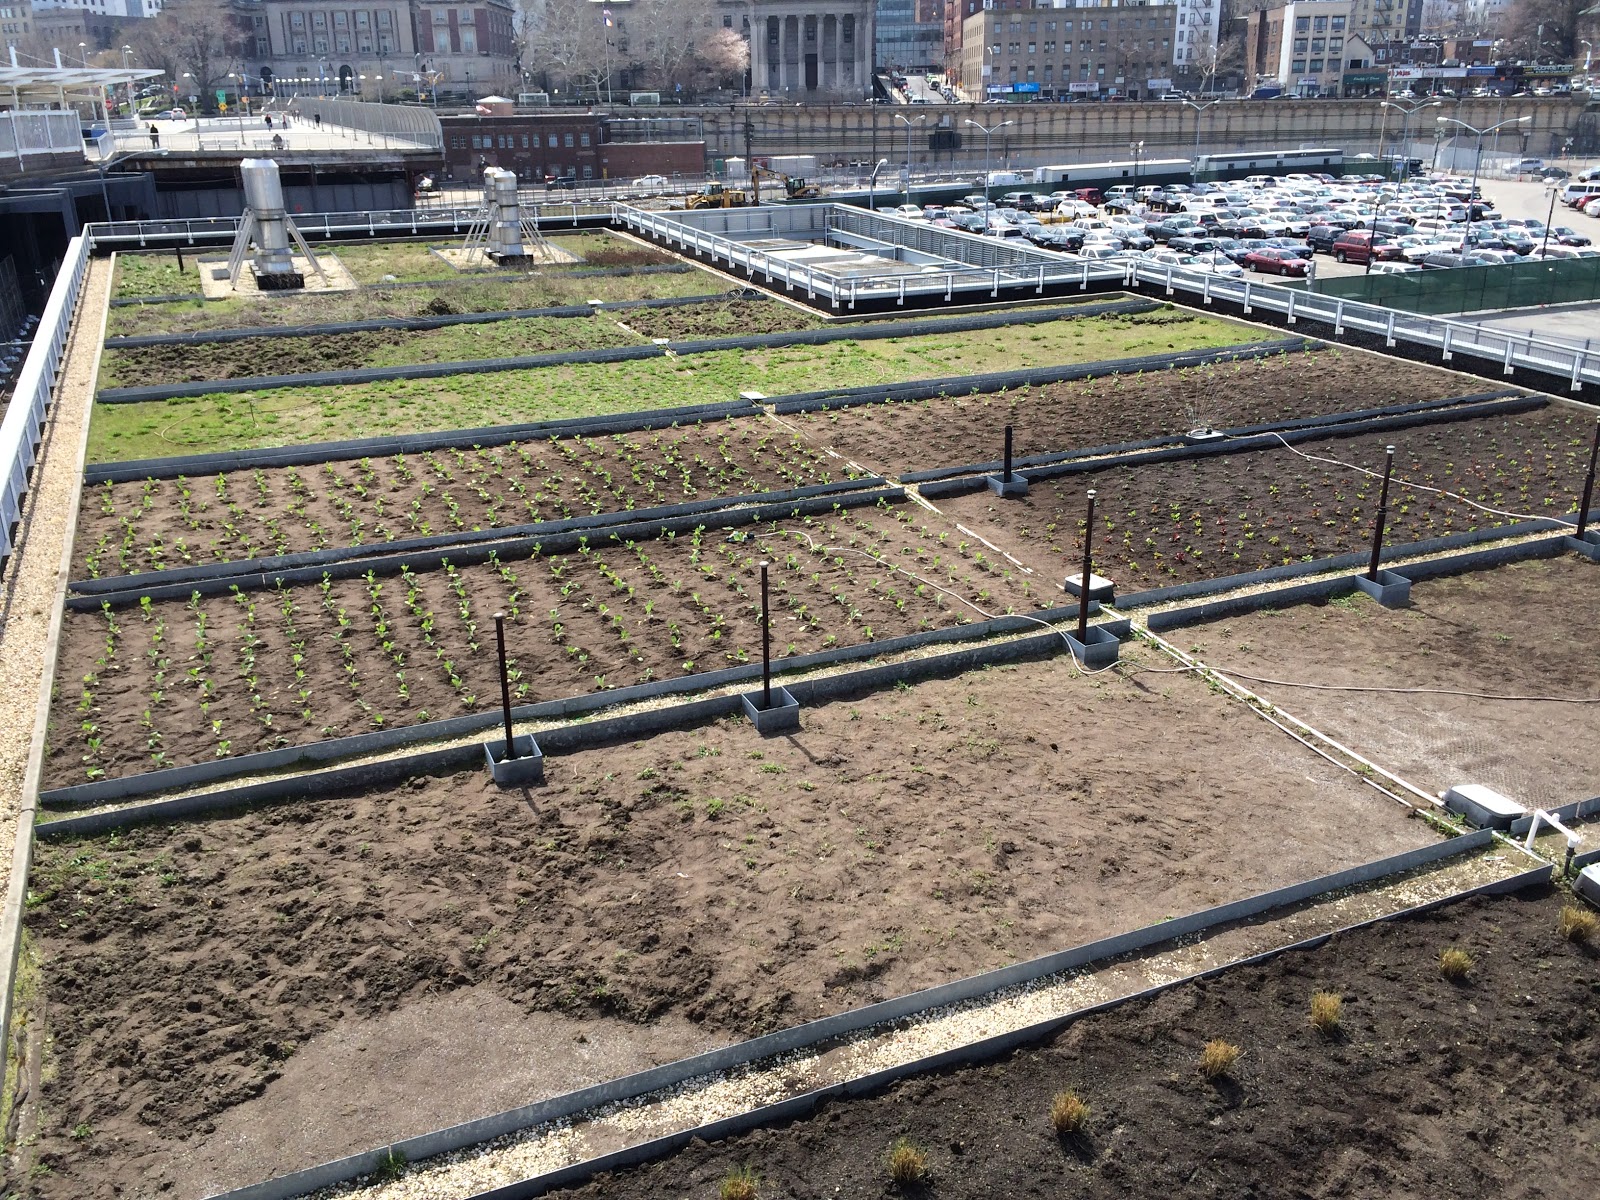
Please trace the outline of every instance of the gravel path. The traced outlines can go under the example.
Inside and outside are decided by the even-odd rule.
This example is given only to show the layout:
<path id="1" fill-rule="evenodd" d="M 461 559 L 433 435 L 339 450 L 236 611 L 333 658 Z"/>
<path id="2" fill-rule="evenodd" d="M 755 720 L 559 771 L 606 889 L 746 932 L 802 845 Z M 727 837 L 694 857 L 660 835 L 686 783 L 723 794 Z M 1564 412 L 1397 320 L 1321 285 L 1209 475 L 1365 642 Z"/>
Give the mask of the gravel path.
<path id="1" fill-rule="evenodd" d="M 68 555 L 75 525 L 85 443 L 111 283 L 112 259 L 92 260 L 83 283 L 79 306 L 40 450 L 19 533 L 19 546 L 9 560 L 0 593 L 0 768 L 0 845 L 16 846 L 18 815 L 35 804 L 37 774 L 29 778 L 30 757 L 42 750 L 33 745 L 44 677 L 51 671 L 52 632 L 61 611 L 60 597 L 68 577 Z M 26 873 L 27 854 L 19 850 L 10 874 Z M 26 882 L 12 877 L 8 895 Z"/>

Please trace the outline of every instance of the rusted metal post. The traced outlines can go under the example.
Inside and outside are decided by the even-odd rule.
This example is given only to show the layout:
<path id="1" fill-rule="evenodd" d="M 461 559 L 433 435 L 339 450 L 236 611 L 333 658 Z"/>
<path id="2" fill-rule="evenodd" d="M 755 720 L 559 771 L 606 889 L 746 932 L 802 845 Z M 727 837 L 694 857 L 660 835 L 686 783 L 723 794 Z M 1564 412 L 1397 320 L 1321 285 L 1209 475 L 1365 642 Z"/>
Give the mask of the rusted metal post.
<path id="1" fill-rule="evenodd" d="M 770 709 L 771 703 L 770 634 L 768 563 L 764 561 L 760 564 L 761 580 L 762 668 L 762 711 Z"/>
<path id="2" fill-rule="evenodd" d="M 1591 450 L 1591 455 L 1579 507 L 1576 536 L 1581 539 L 1584 535 L 1595 482 L 1597 461 L 1600 460 L 1600 419 L 1597 419 L 1595 435 Z"/>
<path id="3" fill-rule="evenodd" d="M 1004 483 L 1010 483 L 1012 479 L 1013 441 L 1013 426 L 1009 424 L 1004 427 L 1004 462 L 1002 479 Z"/>
<path id="4" fill-rule="evenodd" d="M 1374 531 L 1372 546 L 1367 577 L 1370 581 L 1377 582 L 1380 556 L 1385 531 L 1387 512 L 1387 504 L 1395 447 L 1391 445 L 1386 447 L 1386 461 Z"/>
<path id="5" fill-rule="evenodd" d="M 506 613 L 498 611 L 493 614 L 496 630 L 498 661 L 505 736 L 505 760 L 509 761 L 518 758 L 513 731 L 504 626 Z"/>

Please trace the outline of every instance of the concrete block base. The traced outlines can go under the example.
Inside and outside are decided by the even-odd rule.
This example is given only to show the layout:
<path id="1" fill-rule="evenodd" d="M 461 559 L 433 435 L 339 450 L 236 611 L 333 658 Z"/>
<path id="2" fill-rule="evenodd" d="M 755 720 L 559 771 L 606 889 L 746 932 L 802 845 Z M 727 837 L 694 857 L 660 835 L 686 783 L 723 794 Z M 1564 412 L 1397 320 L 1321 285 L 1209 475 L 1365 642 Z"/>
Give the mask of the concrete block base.
<path id="1" fill-rule="evenodd" d="M 1105 604 L 1111 604 L 1114 599 L 1114 581 L 1091 573 L 1089 583 L 1089 599 Z M 1063 583 L 1063 591 L 1074 597 L 1081 596 L 1081 572 L 1067 575 Z"/>
<path id="2" fill-rule="evenodd" d="M 524 786 L 540 784 L 544 781 L 543 754 L 532 735 L 517 735 L 513 741 L 518 757 L 511 759 L 505 758 L 505 739 L 484 743 L 485 757 L 494 782 L 501 786 Z"/>
<path id="3" fill-rule="evenodd" d="M 1596 906 L 1600 906 L 1600 864 L 1593 864 L 1583 869 L 1574 882 L 1574 889 L 1577 894 Z"/>
<path id="4" fill-rule="evenodd" d="M 1013 498 L 1027 495 L 1029 490 L 1029 484 L 1028 480 L 1014 471 L 1011 478 L 1008 482 L 1000 474 L 985 476 L 985 480 L 991 492 L 998 496 L 1005 498 Z"/>
<path id="5" fill-rule="evenodd" d="M 782 733 L 797 731 L 800 727 L 798 702 L 785 688 L 774 686 L 771 690 L 771 708 L 761 709 L 762 694 L 758 692 L 742 694 L 741 699 L 745 712 L 762 736 L 770 736 Z"/>
<path id="6" fill-rule="evenodd" d="M 1118 638 L 1101 627 L 1091 626 L 1086 629 L 1086 641 L 1081 643 L 1073 633 L 1066 635 L 1074 657 L 1085 669 L 1096 670 L 1110 666 L 1118 660 L 1120 652 L 1120 642 Z"/>
<path id="7" fill-rule="evenodd" d="M 1528 812 L 1524 806 L 1484 785 L 1476 784 L 1461 784 L 1451 788 L 1442 796 L 1447 809 L 1462 815 L 1478 828 L 1509 829 L 1514 821 Z"/>
<path id="8" fill-rule="evenodd" d="M 1375 599 L 1383 606 L 1389 608 L 1405 607 L 1409 602 L 1409 590 L 1412 582 L 1407 578 L 1387 570 L 1380 570 L 1376 581 L 1367 578 L 1365 573 L 1356 576 L 1355 581 L 1359 589 Z"/>
<path id="9" fill-rule="evenodd" d="M 1562 543 L 1565 548 L 1581 554 L 1593 560 L 1600 561 L 1600 533 L 1592 530 L 1587 530 L 1582 537 L 1566 536 L 1562 538 Z"/>

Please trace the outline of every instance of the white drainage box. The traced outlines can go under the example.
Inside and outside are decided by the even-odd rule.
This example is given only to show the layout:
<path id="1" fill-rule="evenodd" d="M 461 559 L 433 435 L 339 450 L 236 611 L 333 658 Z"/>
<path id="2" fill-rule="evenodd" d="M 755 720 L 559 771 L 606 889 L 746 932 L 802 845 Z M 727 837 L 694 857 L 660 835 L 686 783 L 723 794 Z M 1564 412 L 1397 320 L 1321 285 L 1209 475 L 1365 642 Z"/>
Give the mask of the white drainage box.
<path id="1" fill-rule="evenodd" d="M 1525 806 L 1500 794 L 1487 786 L 1478 784 L 1464 784 L 1454 786 L 1444 793 L 1443 798 L 1446 808 L 1464 816 L 1477 827 L 1508 830 L 1513 821 L 1527 813 Z"/>

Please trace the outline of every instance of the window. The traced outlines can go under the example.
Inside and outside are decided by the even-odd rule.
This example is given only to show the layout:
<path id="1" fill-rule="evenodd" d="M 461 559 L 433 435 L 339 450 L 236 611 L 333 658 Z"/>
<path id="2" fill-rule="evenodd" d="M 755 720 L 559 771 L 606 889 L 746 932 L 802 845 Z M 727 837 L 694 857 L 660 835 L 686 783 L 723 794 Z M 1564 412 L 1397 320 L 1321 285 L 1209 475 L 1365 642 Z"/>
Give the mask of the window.
<path id="1" fill-rule="evenodd" d="M 304 14 L 297 12 L 290 14 L 290 28 L 293 30 L 300 30 L 304 29 Z"/>
<path id="2" fill-rule="evenodd" d="M 574 145 L 574 135 L 569 132 L 564 135 L 563 141 L 566 148 L 572 148 Z"/>
<path id="3" fill-rule="evenodd" d="M 1044 44 L 1044 53 L 1050 55 L 1055 53 L 1056 45 L 1055 41 L 1046 41 Z"/>
<path id="4" fill-rule="evenodd" d="M 314 29 L 327 29 L 327 15 L 321 12 L 316 12 L 312 14 L 312 25 Z"/>
<path id="5" fill-rule="evenodd" d="M 298 55 L 303 55 L 307 52 L 305 48 L 306 44 L 304 38 L 296 38 L 292 40 L 293 52 Z M 319 53 L 325 53 L 325 50 L 319 50 Z"/>
<path id="6" fill-rule="evenodd" d="M 1297 74 L 1305 74 L 1306 63 L 1304 59 L 1300 59 L 1292 61 L 1291 68 L 1292 73 Z"/>
<path id="7" fill-rule="evenodd" d="M 336 35 L 335 38 L 336 49 L 338 54 L 349 54 L 351 43 L 348 34 L 345 35 Z"/>
<path id="8" fill-rule="evenodd" d="M 586 164 L 583 168 L 583 176 L 585 179 L 589 179 L 593 177 L 593 166 Z"/>
<path id="9" fill-rule="evenodd" d="M 1320 73 L 1324 67 L 1324 61 L 1321 59 L 1311 59 L 1308 70 L 1312 73 Z"/>
<path id="10" fill-rule="evenodd" d="M 1319 54 L 1324 53 L 1326 49 L 1326 39 L 1322 38 L 1313 38 L 1311 44 L 1311 52 Z"/>
<path id="11" fill-rule="evenodd" d="M 363 10 L 355 14 L 355 27 L 359 30 L 363 30 L 369 28 L 369 14 Z"/>
<path id="12" fill-rule="evenodd" d="M 1310 18 L 1304 17 L 1295 18 L 1295 33 L 1310 33 Z"/>
<path id="13" fill-rule="evenodd" d="M 1038 31 L 1038 23 L 1036 20 L 1028 22 L 1028 32 L 1035 35 Z"/>
<path id="14" fill-rule="evenodd" d="M 1329 39 L 1328 49 L 1331 53 L 1338 54 L 1342 52 L 1344 39 L 1340 36 Z"/>
<path id="15" fill-rule="evenodd" d="M 1326 33 L 1328 25 L 1328 18 L 1323 16 L 1317 16 L 1313 22 L 1313 31 L 1319 33 Z"/>
<path id="16" fill-rule="evenodd" d="M 1305 54 L 1308 49 L 1308 39 L 1304 38 L 1295 38 L 1293 44 L 1293 51 L 1298 54 Z"/>
<path id="17" fill-rule="evenodd" d="M 333 27 L 337 30 L 347 29 L 349 27 L 348 20 L 348 14 L 341 11 L 333 14 Z"/>
<path id="18" fill-rule="evenodd" d="M 586 132 L 580 134 L 580 145 L 586 148 L 591 146 L 591 135 Z"/>
<path id="19" fill-rule="evenodd" d="M 472 27 L 460 29 L 461 53 L 472 54 L 477 52 L 476 33 Z"/>
<path id="20" fill-rule="evenodd" d="M 1345 28 L 1346 18 L 1342 16 L 1336 16 L 1331 19 L 1331 32 L 1338 33 L 1344 32 Z"/>
<path id="21" fill-rule="evenodd" d="M 377 26 L 381 29 L 387 29 L 391 28 L 392 14 L 387 10 L 382 10 L 377 13 Z"/>
<path id="22" fill-rule="evenodd" d="M 548 146 L 552 149 L 558 148 L 559 144 L 559 138 L 557 134 L 551 133 L 548 138 Z"/>
<path id="23" fill-rule="evenodd" d="M 313 38 L 314 52 L 320 56 L 328 54 L 329 43 L 325 35 Z M 297 53 L 304 53 L 303 48 L 297 50 Z"/>
<path id="24" fill-rule="evenodd" d="M 1030 41 L 1027 45 L 1027 52 L 1029 55 L 1033 55 L 1037 53 L 1037 43 Z"/>
<path id="25" fill-rule="evenodd" d="M 521 137 L 521 147 L 524 151 L 530 148 L 530 139 L 528 134 L 524 133 Z"/>

